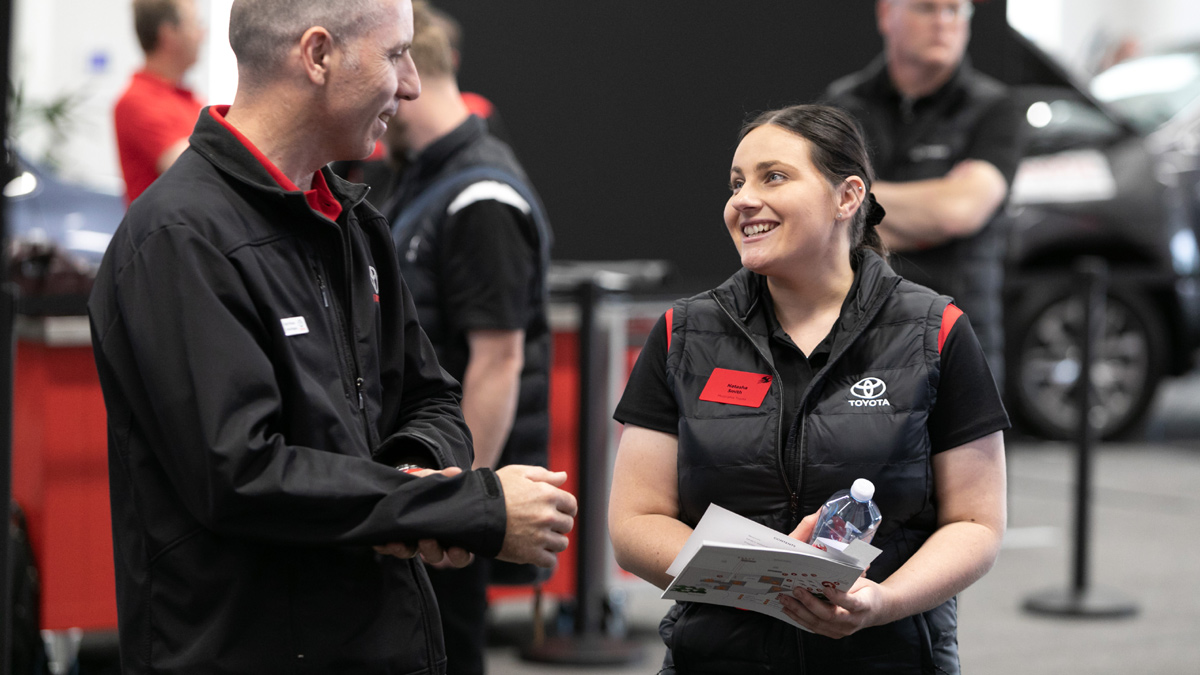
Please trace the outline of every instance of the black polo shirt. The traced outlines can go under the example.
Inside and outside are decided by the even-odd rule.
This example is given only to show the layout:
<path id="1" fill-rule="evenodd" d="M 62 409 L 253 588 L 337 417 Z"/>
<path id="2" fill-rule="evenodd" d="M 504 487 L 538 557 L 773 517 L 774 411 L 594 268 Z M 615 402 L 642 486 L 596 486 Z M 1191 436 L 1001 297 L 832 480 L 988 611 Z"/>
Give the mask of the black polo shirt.
<path id="1" fill-rule="evenodd" d="M 849 111 L 862 127 L 878 180 L 904 182 L 942 178 L 963 160 L 983 160 L 995 166 L 1010 185 L 1021 158 L 1024 122 L 1005 84 L 973 69 L 965 58 L 951 78 L 932 94 L 915 100 L 903 96 L 892 83 L 883 55 L 863 70 L 838 80 L 827 89 L 826 100 Z M 971 316 L 980 341 L 998 374 L 1002 375 L 1003 314 L 1001 298 L 1008 223 L 1001 206 L 985 227 L 971 235 L 921 250 L 897 252 L 889 260 L 893 267 L 902 277 L 954 298 L 957 305 Z"/>
<path id="2" fill-rule="evenodd" d="M 973 69 L 966 59 L 943 86 L 926 97 L 911 100 L 896 89 L 887 71 L 885 60 L 881 56 L 864 70 L 834 83 L 826 93 L 827 100 L 850 111 L 860 123 L 869 147 L 875 172 L 879 180 L 902 182 L 944 177 L 957 163 L 970 159 L 986 161 L 996 167 L 1010 186 L 1021 157 L 1021 117 L 1016 105 L 1003 84 Z"/>

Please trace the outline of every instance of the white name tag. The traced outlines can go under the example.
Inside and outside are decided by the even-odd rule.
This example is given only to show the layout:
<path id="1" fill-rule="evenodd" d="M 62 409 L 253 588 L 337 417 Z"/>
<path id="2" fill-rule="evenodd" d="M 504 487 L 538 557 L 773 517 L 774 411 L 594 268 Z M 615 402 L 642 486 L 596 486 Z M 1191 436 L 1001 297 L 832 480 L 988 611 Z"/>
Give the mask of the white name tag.
<path id="1" fill-rule="evenodd" d="M 280 319 L 285 336 L 294 336 L 308 333 L 309 331 L 305 318 L 301 316 Z"/>

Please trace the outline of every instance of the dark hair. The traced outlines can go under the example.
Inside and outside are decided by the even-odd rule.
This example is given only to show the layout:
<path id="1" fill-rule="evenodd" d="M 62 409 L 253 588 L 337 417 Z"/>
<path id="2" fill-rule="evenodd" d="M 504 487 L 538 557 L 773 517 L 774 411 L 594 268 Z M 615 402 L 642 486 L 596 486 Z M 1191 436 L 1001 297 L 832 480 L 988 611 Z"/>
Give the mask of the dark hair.
<path id="1" fill-rule="evenodd" d="M 864 247 L 886 257 L 885 249 L 874 226 L 867 227 L 868 213 L 874 206 L 869 197 L 875 177 L 863 137 L 857 122 L 850 114 L 839 108 L 829 106 L 805 104 L 764 112 L 745 124 L 738 135 L 739 142 L 752 131 L 762 126 L 773 125 L 796 134 L 809 142 L 811 162 L 835 188 L 852 175 L 863 179 L 865 192 L 862 203 L 852 220 L 849 233 L 852 255 Z"/>
<path id="2" fill-rule="evenodd" d="M 134 24 L 136 34 L 140 45 L 146 54 L 153 52 L 158 46 L 159 30 L 163 24 L 179 25 L 181 19 L 177 0 L 134 0 L 133 4 Z"/>

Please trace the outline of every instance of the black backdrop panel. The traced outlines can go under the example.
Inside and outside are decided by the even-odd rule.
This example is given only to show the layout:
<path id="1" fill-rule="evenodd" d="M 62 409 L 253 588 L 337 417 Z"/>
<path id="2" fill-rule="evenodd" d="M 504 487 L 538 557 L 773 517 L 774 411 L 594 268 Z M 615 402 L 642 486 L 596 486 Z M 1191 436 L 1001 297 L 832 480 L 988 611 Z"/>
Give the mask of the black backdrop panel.
<path id="1" fill-rule="evenodd" d="M 702 289 L 718 282 L 738 268 L 737 255 L 721 221 L 736 130 L 750 113 L 794 103 L 813 101 L 831 80 L 862 67 L 881 51 L 872 0 L 699 2 L 695 0 L 609 0 L 601 3 L 570 0 L 442 0 L 436 4 L 458 18 L 465 28 L 461 87 L 486 95 L 495 103 L 517 151 L 543 197 L 556 230 L 555 259 L 663 258 L 673 262 L 678 273 L 674 287 Z M 1001 77 L 1005 2 L 995 0 L 980 4 L 973 26 L 976 36 L 971 55 L 979 68 Z"/>

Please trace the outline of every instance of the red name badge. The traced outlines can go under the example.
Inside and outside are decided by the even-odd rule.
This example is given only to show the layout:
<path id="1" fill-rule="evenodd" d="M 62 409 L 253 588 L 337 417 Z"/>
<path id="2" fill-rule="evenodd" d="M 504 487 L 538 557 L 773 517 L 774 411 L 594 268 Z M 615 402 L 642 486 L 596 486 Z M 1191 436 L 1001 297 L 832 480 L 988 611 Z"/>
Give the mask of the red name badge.
<path id="1" fill-rule="evenodd" d="M 772 376 L 762 374 L 718 368 L 714 368 L 699 398 L 699 400 L 759 408 L 771 386 Z"/>

